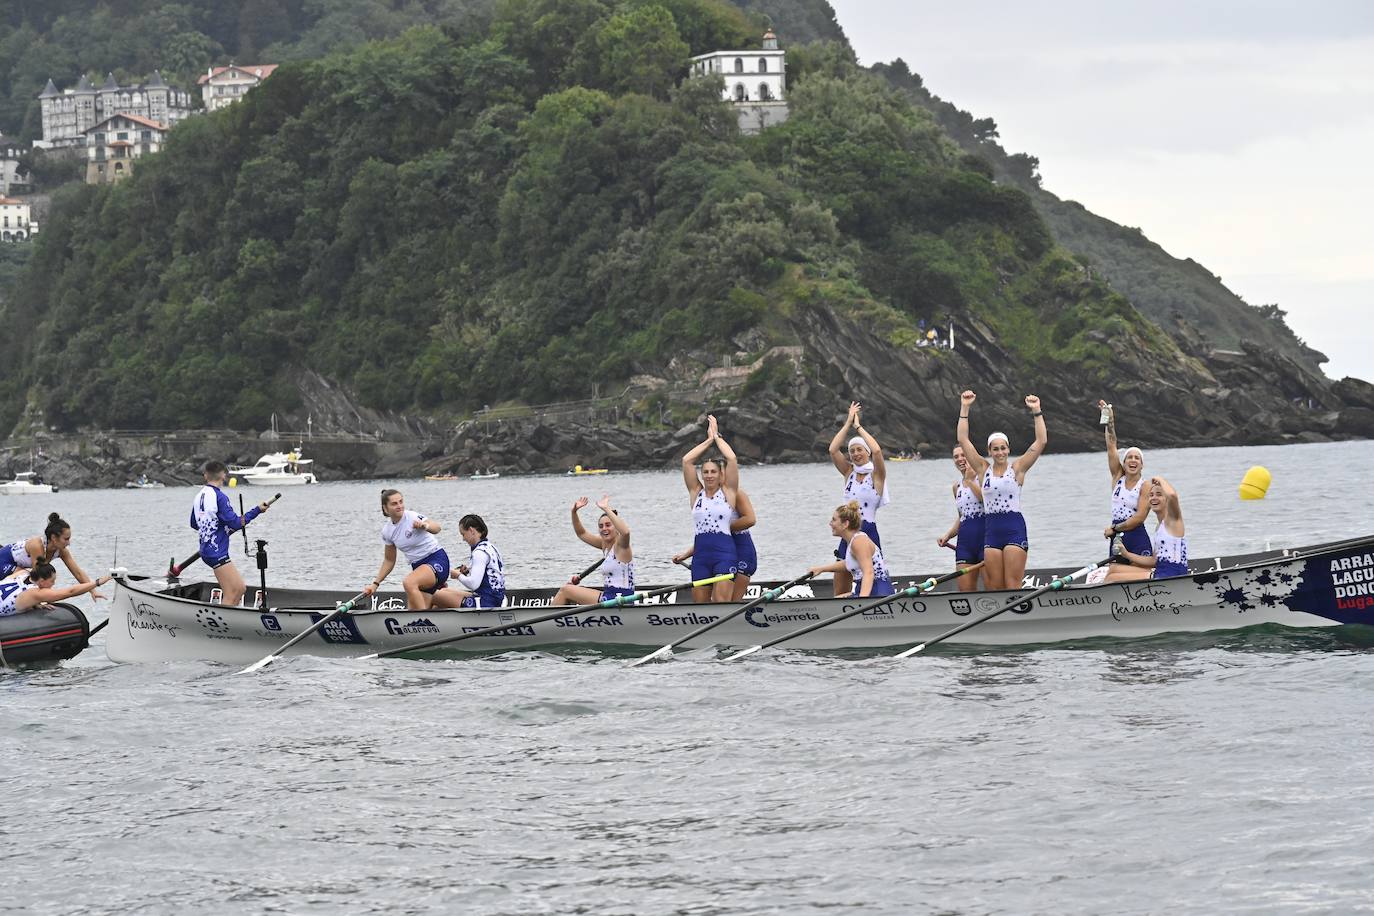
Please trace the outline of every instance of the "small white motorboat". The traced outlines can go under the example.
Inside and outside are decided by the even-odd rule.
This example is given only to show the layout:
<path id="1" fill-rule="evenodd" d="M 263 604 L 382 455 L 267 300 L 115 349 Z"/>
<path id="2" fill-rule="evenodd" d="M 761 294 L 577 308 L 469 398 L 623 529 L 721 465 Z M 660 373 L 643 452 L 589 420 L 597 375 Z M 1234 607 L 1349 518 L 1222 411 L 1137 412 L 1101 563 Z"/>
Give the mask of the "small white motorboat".
<path id="1" fill-rule="evenodd" d="M 317 477 L 308 469 L 314 460 L 301 457 L 300 447 L 289 453 L 270 453 L 261 457 L 254 465 L 233 467 L 229 468 L 230 475 L 245 483 L 256 485 L 277 487 L 312 484 L 317 482 Z"/>
<path id="2" fill-rule="evenodd" d="M 489 470 L 486 472 L 478 472 L 470 475 L 469 479 L 476 480 L 480 480 L 495 479 L 500 477 L 500 473 L 494 470 Z"/>
<path id="3" fill-rule="evenodd" d="M 58 491 L 55 486 L 43 482 L 36 472 L 29 471 L 16 473 L 14 480 L 0 484 L 0 495 L 11 496 L 38 495 L 50 495 Z"/>
<path id="4" fill-rule="evenodd" d="M 162 482 L 151 480 L 145 475 L 141 475 L 136 481 L 127 481 L 125 485 L 126 489 L 155 489 L 166 488 Z"/>

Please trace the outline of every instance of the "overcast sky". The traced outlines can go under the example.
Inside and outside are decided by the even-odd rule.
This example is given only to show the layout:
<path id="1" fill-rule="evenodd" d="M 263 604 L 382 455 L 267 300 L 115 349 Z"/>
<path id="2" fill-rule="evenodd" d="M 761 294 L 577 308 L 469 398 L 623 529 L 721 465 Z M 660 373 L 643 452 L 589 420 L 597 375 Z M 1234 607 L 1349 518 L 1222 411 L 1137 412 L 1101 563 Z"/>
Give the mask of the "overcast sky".
<path id="1" fill-rule="evenodd" d="M 1162 0 L 1126 5 L 1080 0 L 960 3 L 901 0 L 830 0 L 863 64 L 902 57 L 934 93 L 975 115 L 996 120 L 1005 149 L 1039 156 L 1045 188 L 1126 226 L 1137 226 L 1174 256 L 1196 259 L 1251 304 L 1278 303 L 1297 333 L 1329 357 L 1326 374 L 1373 379 L 1374 327 L 1374 250 L 1368 226 L 1374 214 L 1374 1 Z"/>

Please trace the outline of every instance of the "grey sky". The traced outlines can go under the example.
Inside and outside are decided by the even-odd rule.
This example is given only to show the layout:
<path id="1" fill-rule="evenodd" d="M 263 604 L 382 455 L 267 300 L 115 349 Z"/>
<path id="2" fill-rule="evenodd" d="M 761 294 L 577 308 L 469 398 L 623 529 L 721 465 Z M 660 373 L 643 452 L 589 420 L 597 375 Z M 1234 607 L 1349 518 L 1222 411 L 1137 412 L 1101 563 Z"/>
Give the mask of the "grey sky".
<path id="1" fill-rule="evenodd" d="M 1044 0 L 1040 3 L 916 4 L 886 0 L 831 0 L 863 63 L 902 57 L 933 92 L 980 117 L 996 119 L 1006 149 L 1040 157 L 1046 188 L 1127 226 L 1138 226 L 1175 256 L 1195 258 L 1251 303 L 1275 302 L 1289 311 L 1294 330 L 1329 356 L 1328 375 L 1370 377 L 1368 354 L 1374 351 L 1374 332 L 1359 321 L 1374 302 L 1374 268 L 1366 226 L 1374 207 L 1374 182 L 1367 177 L 1367 161 L 1374 146 L 1374 3 L 1322 0 L 1307 3 L 1210 0 L 1121 5 L 1081 0 Z"/>

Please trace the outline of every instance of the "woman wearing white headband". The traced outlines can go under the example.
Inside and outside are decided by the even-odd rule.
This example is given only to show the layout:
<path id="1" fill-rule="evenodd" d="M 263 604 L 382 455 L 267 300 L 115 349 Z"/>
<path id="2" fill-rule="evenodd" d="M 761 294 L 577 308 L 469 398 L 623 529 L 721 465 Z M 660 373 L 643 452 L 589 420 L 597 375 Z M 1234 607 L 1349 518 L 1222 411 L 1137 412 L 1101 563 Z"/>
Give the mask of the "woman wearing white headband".
<path id="1" fill-rule="evenodd" d="M 988 589 L 1020 588 L 1024 578 L 1028 549 L 1028 536 L 1024 518 L 1020 511 L 1019 495 L 1026 474 L 1047 446 L 1047 432 L 1038 396 L 1028 395 L 1024 399 L 1034 421 L 1035 441 L 1020 458 L 1011 462 L 1009 440 L 1004 433 L 994 432 L 987 439 L 988 459 L 980 457 L 969 438 L 969 414 L 976 397 L 973 391 L 967 390 L 961 393 L 961 407 L 957 429 L 957 439 L 966 459 L 983 470 L 984 527 L 985 531 L 983 576 Z"/>
<path id="2" fill-rule="evenodd" d="M 851 402 L 846 420 L 830 443 L 829 452 L 835 467 L 846 479 L 843 497 L 844 504 L 854 500 L 859 504 L 862 520 L 860 529 L 881 549 L 881 545 L 876 520 L 876 511 L 890 502 L 886 487 L 886 470 L 882 450 L 876 440 L 862 427 L 860 419 L 861 403 Z M 848 593 L 853 587 L 852 577 L 847 570 L 835 571 L 834 582 L 834 594 L 839 595 Z M 849 542 L 841 537 L 835 556 L 843 562 L 847 554 Z M 845 450 L 845 439 L 851 427 L 856 435 L 849 439 Z"/>
<path id="3" fill-rule="evenodd" d="M 1131 553 L 1139 555 L 1151 555 L 1153 550 L 1149 534 L 1143 526 L 1150 510 L 1148 496 L 1142 500 L 1143 475 L 1143 452 L 1138 448 L 1132 446 L 1119 455 L 1112 407 L 1100 399 L 1097 407 L 1109 417 L 1104 433 L 1108 464 L 1112 480 L 1112 509 L 1111 524 L 1104 529 L 1104 536 L 1110 538 L 1120 534 L 1122 547 Z M 1108 573 L 1109 580 L 1135 577 L 1131 567 L 1115 566 Z"/>

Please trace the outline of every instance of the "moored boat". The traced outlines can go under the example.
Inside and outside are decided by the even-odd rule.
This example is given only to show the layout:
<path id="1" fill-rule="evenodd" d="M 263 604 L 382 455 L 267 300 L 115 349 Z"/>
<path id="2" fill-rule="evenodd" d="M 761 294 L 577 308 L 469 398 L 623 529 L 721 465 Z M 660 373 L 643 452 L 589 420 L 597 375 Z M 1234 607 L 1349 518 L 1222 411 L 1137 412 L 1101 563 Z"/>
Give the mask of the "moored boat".
<path id="1" fill-rule="evenodd" d="M 607 474 L 609 469 L 605 468 L 585 468 L 580 465 L 576 465 L 568 471 L 568 476 L 579 476 L 602 475 Z"/>
<path id="2" fill-rule="evenodd" d="M 494 470 L 489 470 L 485 472 L 476 472 L 470 475 L 468 479 L 477 480 L 481 480 L 496 479 L 500 477 L 500 473 Z"/>
<path id="3" fill-rule="evenodd" d="M 50 495 L 57 492 L 57 487 L 46 483 L 33 471 L 15 473 L 15 479 L 0 484 L 0 495 L 11 496 L 40 495 Z"/>
<path id="4" fill-rule="evenodd" d="M 131 489 L 158 489 L 165 488 L 165 485 L 161 482 L 149 479 L 145 476 L 141 476 L 137 481 L 127 481 L 124 488 Z"/>
<path id="5" fill-rule="evenodd" d="M 1106 637 L 1142 637 L 1174 632 L 1204 632 L 1270 623 L 1305 628 L 1374 621 L 1374 542 L 1371 538 L 1197 563 L 1187 577 L 1071 587 L 1032 598 L 1003 615 L 961 634 L 959 642 L 978 645 L 1022 645 Z M 450 654 L 582 644 L 654 648 L 681 639 L 694 629 L 725 616 L 735 605 L 693 604 L 685 587 L 644 604 L 560 616 L 545 622 L 528 622 L 550 612 L 551 590 L 508 592 L 508 606 L 487 610 L 408 610 L 401 594 L 375 595 L 372 604 L 336 620 L 292 651 L 318 655 L 355 656 L 396 649 L 489 627 L 503 629 L 432 652 Z M 314 624 L 350 596 L 343 591 L 271 590 L 269 608 L 209 605 L 213 584 L 119 579 L 112 604 L 107 653 L 117 663 L 199 659 L 238 664 L 254 661 Z M 969 593 L 944 591 L 900 599 L 789 642 L 798 649 L 899 649 L 928 639 L 1007 604 L 1045 584 L 1056 571 L 1033 572 L 1021 590 Z M 827 582 L 792 588 L 782 599 L 758 606 L 686 646 L 756 644 L 856 607 L 858 600 L 830 597 Z M 893 583 L 900 590 L 921 579 L 898 580 Z M 256 602 L 258 592 L 250 587 L 247 601 Z M 751 595 L 771 584 L 755 583 Z"/>
<path id="6" fill-rule="evenodd" d="M 275 487 L 313 484 L 317 482 L 317 477 L 308 469 L 314 460 L 301 457 L 301 448 L 295 450 L 289 453 L 270 453 L 263 456 L 254 465 L 229 467 L 228 471 L 233 478 L 249 484 Z"/>
<path id="7" fill-rule="evenodd" d="M 452 481 L 460 479 L 456 474 L 449 474 L 427 475 L 422 478 L 427 481 Z"/>

